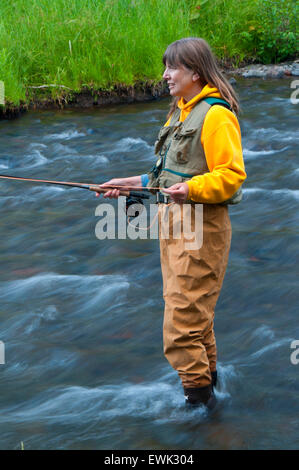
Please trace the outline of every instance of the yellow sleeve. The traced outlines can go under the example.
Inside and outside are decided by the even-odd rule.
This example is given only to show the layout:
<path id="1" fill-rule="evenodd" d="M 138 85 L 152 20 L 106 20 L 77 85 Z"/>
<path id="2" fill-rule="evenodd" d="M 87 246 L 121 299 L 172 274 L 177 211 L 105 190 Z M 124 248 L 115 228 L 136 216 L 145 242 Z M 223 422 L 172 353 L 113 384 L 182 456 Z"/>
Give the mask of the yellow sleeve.
<path id="1" fill-rule="evenodd" d="M 215 105 L 207 113 L 203 126 L 201 137 L 201 142 L 203 146 L 209 171 L 209 172 L 202 175 L 195 176 L 190 180 L 186 182 L 189 188 L 189 194 L 188 198 L 196 202 L 209 203 L 220 203 L 230 198 L 237 190 L 246 178 L 241 141 L 241 133 L 238 121 L 235 115 L 227 109 L 221 106 Z"/>
<path id="2" fill-rule="evenodd" d="M 171 115 L 170 117 L 164 125 L 164 127 L 168 127 L 170 125 L 171 119 Z"/>

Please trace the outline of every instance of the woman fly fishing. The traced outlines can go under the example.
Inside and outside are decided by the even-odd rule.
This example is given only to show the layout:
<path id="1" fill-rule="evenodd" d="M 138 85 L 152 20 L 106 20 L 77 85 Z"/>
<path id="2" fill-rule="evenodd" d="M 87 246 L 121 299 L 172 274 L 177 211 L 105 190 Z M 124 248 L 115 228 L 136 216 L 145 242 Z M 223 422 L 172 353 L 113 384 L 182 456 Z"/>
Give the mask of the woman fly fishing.
<path id="1" fill-rule="evenodd" d="M 235 91 L 219 70 L 209 45 L 202 38 L 185 38 L 174 42 L 167 47 L 163 57 L 165 69 L 163 77 L 167 82 L 173 100 L 166 124 L 161 128 L 155 146 L 157 162 L 147 175 L 112 179 L 103 185 L 162 188 L 158 191 L 160 226 L 168 210 L 171 229 L 179 223 L 181 232 L 179 237 L 174 237 L 172 230 L 168 239 L 160 236 L 160 251 L 165 305 L 163 331 L 164 354 L 181 379 L 186 402 L 191 405 L 205 405 L 212 409 L 217 401 L 213 390 L 217 383 L 217 354 L 214 330 L 214 311 L 220 293 L 227 264 L 231 240 L 231 226 L 227 205 L 239 202 L 241 198 L 241 186 L 246 178 L 243 159 L 240 128 L 237 118 L 239 106 Z M 197 206 L 202 205 L 202 219 L 203 241 L 201 246 L 194 249 L 187 248 L 183 226 L 182 211 L 170 211 L 169 202 L 178 207 L 188 204 L 194 218 Z M 121 191 L 116 188 L 105 193 L 104 197 L 118 198 Z"/>

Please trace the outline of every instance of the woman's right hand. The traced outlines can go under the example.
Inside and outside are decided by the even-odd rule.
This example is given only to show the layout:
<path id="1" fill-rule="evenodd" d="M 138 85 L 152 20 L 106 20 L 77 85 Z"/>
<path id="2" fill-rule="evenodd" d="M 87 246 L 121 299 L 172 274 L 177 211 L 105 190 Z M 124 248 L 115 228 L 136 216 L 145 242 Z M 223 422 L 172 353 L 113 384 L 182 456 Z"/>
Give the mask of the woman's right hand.
<path id="1" fill-rule="evenodd" d="M 101 187 L 105 188 L 105 186 L 120 186 L 124 185 L 123 180 L 126 180 L 126 178 L 114 178 L 102 184 L 101 183 Z M 114 189 L 112 189 L 104 193 L 102 193 L 104 198 L 118 198 L 120 194 L 120 190 L 116 188 Z M 97 198 L 100 194 L 101 193 L 96 193 Z"/>
<path id="2" fill-rule="evenodd" d="M 105 186 L 130 186 L 128 187 L 135 186 L 141 186 L 141 176 L 133 176 L 135 177 L 119 178 L 115 178 L 108 181 L 100 185 L 101 187 L 105 188 Z M 114 188 L 104 193 L 96 193 L 97 198 L 100 194 L 103 194 L 104 199 L 105 198 L 113 198 L 117 199 L 120 195 L 120 189 Z"/>

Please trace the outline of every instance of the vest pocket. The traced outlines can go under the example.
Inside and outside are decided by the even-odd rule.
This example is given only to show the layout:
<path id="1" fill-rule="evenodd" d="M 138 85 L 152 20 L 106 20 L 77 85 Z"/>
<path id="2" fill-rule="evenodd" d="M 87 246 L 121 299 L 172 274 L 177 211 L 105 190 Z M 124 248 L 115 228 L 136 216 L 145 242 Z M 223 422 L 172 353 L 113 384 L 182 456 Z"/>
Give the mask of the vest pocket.
<path id="1" fill-rule="evenodd" d="M 191 157 L 190 153 L 193 140 L 194 136 L 196 132 L 196 128 L 194 129 L 181 129 L 174 133 L 171 145 L 171 150 L 173 153 L 177 162 L 181 164 L 185 164 L 189 161 Z"/>
<path id="2" fill-rule="evenodd" d="M 158 138 L 155 143 L 154 148 L 155 154 L 157 154 L 161 149 L 169 133 L 172 128 L 172 126 L 168 126 L 166 127 L 162 127 L 159 132 L 158 137 Z"/>

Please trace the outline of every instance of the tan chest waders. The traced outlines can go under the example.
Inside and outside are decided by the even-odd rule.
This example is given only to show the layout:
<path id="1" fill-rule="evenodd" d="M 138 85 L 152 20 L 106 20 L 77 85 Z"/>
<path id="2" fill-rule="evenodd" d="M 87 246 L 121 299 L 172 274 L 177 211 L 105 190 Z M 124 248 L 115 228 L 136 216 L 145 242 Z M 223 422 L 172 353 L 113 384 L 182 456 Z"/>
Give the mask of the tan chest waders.
<path id="1" fill-rule="evenodd" d="M 198 204 L 188 201 L 194 228 L 202 231 L 203 237 L 201 246 L 190 249 L 189 240 L 185 238 L 186 233 L 183 226 L 183 206 L 176 204 L 169 205 L 159 204 L 160 238 L 160 251 L 163 282 L 163 294 L 165 305 L 163 331 L 164 353 L 170 364 L 178 373 L 185 390 L 205 387 L 211 384 L 211 373 L 215 374 L 217 355 L 214 331 L 214 311 L 220 292 L 228 260 L 231 238 L 231 227 L 227 204 L 202 204 L 202 224 L 199 228 L 194 225 L 195 215 Z M 206 101 L 201 101 L 191 112 L 183 123 L 179 122 L 179 109 L 174 113 L 169 126 L 161 129 L 155 147 L 158 161 L 150 173 L 148 186 L 168 187 L 175 183 L 185 181 L 193 176 L 209 172 L 201 142 L 201 130 L 205 116 L 211 105 Z M 162 237 L 161 232 L 166 220 L 169 228 L 169 238 Z M 177 231 L 174 237 L 174 225 Z M 239 192 L 237 199 L 241 197 Z M 180 227 L 179 233 L 176 227 Z"/>

